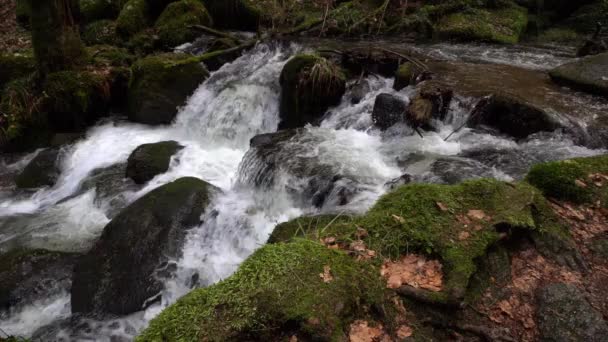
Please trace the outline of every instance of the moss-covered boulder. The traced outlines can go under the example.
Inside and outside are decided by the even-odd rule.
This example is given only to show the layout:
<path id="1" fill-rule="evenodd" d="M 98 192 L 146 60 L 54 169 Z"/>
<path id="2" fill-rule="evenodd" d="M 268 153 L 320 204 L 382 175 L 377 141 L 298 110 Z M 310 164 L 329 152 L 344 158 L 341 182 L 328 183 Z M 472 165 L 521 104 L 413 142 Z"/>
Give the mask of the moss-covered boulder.
<path id="1" fill-rule="evenodd" d="M 209 203 L 215 190 L 213 186 L 199 179 L 186 177 L 179 179 L 156 189 L 134 202 L 118 214 L 105 228 L 101 236 L 93 248 L 79 260 L 75 267 L 71 292 L 72 313 L 109 313 L 121 315 L 139 311 L 145 306 L 147 300 L 158 293 L 162 288 L 162 283 L 158 280 L 156 272 L 161 264 L 171 258 L 178 258 L 188 229 L 200 223 L 200 218 Z"/>
<path id="2" fill-rule="evenodd" d="M 232 277 L 208 288 L 195 290 L 161 313 L 137 339 L 138 342 L 163 340 L 186 341 L 207 340 L 211 341 L 252 340 L 276 341 L 289 339 L 292 335 L 305 336 L 313 340 L 345 340 L 349 324 L 355 319 L 365 317 L 375 308 L 379 308 L 384 298 L 384 283 L 377 270 L 365 262 L 358 262 L 344 253 L 330 249 L 313 241 L 298 240 L 292 243 L 268 245 L 255 252 Z"/>
<path id="3" fill-rule="evenodd" d="M 173 141 L 167 141 L 151 144 L 145 144 L 136 148 L 129 157 L 126 172 L 126 176 L 132 179 L 138 184 L 144 184 L 156 176 L 165 172 L 169 169 L 171 157 L 184 147 Z"/>
<path id="4" fill-rule="evenodd" d="M 40 152 L 31 160 L 20 174 L 16 177 L 15 181 L 18 188 L 29 189 L 37 188 L 45 186 L 53 186 L 55 183 L 60 173 L 60 166 L 58 162 L 59 153 L 59 149 L 47 149 Z"/>
<path id="5" fill-rule="evenodd" d="M 405 118 L 407 122 L 411 127 L 427 129 L 431 129 L 431 123 L 432 119 L 444 120 L 448 112 L 453 96 L 453 90 L 449 87 L 439 82 L 427 81 L 420 86 L 417 94 L 412 98 L 408 107 L 405 113 Z"/>
<path id="6" fill-rule="evenodd" d="M 594 33 L 596 29 L 596 25 L 599 21 L 604 27 L 608 26 L 608 3 L 604 0 L 586 0 L 583 2 L 576 2 L 578 9 L 572 12 L 568 12 L 569 16 L 561 23 L 562 25 L 573 29 L 580 33 L 589 35 Z"/>
<path id="7" fill-rule="evenodd" d="M 255 31 L 258 27 L 260 19 L 262 2 L 250 0 L 202 0 L 205 6 L 209 11 L 216 25 L 221 28 Z"/>
<path id="8" fill-rule="evenodd" d="M 46 96 L 44 108 L 47 113 L 49 123 L 54 130 L 71 132 L 82 130 L 89 126 L 108 113 L 110 106 L 111 95 L 110 90 L 111 85 L 108 79 L 104 76 L 86 71 L 64 71 L 53 73 L 48 75 L 43 86 L 44 92 Z"/>
<path id="9" fill-rule="evenodd" d="M 123 7 L 116 21 L 116 31 L 122 38 L 126 39 L 148 27 L 152 22 L 152 18 L 148 4 L 146 0 L 129 0 Z"/>
<path id="10" fill-rule="evenodd" d="M 550 73 L 551 78 L 556 82 L 573 88 L 579 90 L 608 97 L 608 80 L 605 75 L 608 75 L 608 53 L 605 53 L 583 58 L 577 61 L 560 66 L 552 70 Z"/>
<path id="11" fill-rule="evenodd" d="M 555 283 L 547 286 L 539 291 L 538 296 L 538 305 L 537 316 L 539 331 L 539 340 L 545 342 L 553 341 L 576 342 L 582 341 L 597 342 L 605 341 L 608 331 L 608 325 L 600 312 L 593 308 L 585 298 L 585 295 L 575 286 L 563 283 Z"/>
<path id="12" fill-rule="evenodd" d="M 578 203 L 590 203 L 599 200 L 604 207 L 608 207 L 608 183 L 605 178 L 608 174 L 608 157 L 607 155 L 592 157 L 544 163 L 533 166 L 527 176 L 526 180 L 542 191 L 546 196 L 561 200 L 570 201 Z"/>
<path id="13" fill-rule="evenodd" d="M 338 105 L 345 91 L 346 85 L 346 77 L 341 68 L 329 60 L 315 55 L 297 55 L 287 62 L 283 69 L 280 77 L 281 91 L 280 116 L 281 120 L 279 125 L 280 129 L 302 127 L 308 123 L 314 123 L 318 122 L 330 106 Z"/>
<path id="14" fill-rule="evenodd" d="M 152 125 L 169 124 L 177 115 L 178 107 L 183 105 L 188 97 L 193 93 L 196 88 L 206 80 L 209 74 L 203 65 L 191 56 L 183 54 L 162 54 L 145 58 L 138 61 L 132 66 L 132 76 L 129 89 L 129 107 L 128 116 L 131 121 Z"/>
<path id="15" fill-rule="evenodd" d="M 85 23 L 89 23 L 100 20 L 105 19 L 114 19 L 117 17 L 127 0 L 79 0 L 80 12 L 82 19 Z"/>
<path id="16" fill-rule="evenodd" d="M 165 47 L 174 47 L 193 40 L 198 35 L 196 31 L 189 26 L 196 25 L 212 26 L 212 20 L 206 9 L 200 0 L 182 0 L 168 5 L 155 23 L 155 29 L 157 30 L 160 42 Z"/>
<path id="17" fill-rule="evenodd" d="M 399 68 L 396 73 L 393 88 L 398 91 L 411 85 L 415 85 L 417 81 L 417 78 L 421 75 L 422 71 L 411 62 L 406 62 L 399 66 Z"/>
<path id="18" fill-rule="evenodd" d="M 208 55 L 209 57 L 205 59 L 204 63 L 209 71 L 215 71 L 221 68 L 225 64 L 233 61 L 242 55 L 240 51 L 234 51 L 236 52 L 212 56 L 213 55 Z M 214 52 L 230 49 L 236 47 L 239 43 L 233 39 L 227 38 L 216 38 L 210 42 L 205 53 L 207 54 L 211 54 Z"/>
<path id="19" fill-rule="evenodd" d="M 513 184 L 487 179 L 481 179 L 453 185 L 409 184 L 385 195 L 364 215 L 359 217 L 338 219 L 333 222 L 326 217 L 315 224 L 316 218 L 311 218 L 309 222 L 289 223 L 278 226 L 279 231 L 272 234 L 274 241 L 284 238 L 305 237 L 315 240 L 333 237 L 339 243 L 347 243 L 360 237 L 360 229 L 365 229 L 366 235 L 363 239 L 367 247 L 386 257 L 397 257 L 406 253 L 421 253 L 440 257 L 445 275 L 443 291 L 432 295 L 435 301 L 443 302 L 463 300 L 470 278 L 476 271 L 476 259 L 484 255 L 489 248 L 504 238 L 503 232 L 520 232 L 537 233 L 563 239 L 567 236 L 563 227 L 557 223 L 548 205 L 540 192 L 527 183 Z"/>
<path id="20" fill-rule="evenodd" d="M 119 44 L 121 40 L 116 31 L 116 23 L 111 20 L 100 20 L 98 21 L 92 22 L 84 27 L 82 34 L 82 38 L 83 42 L 87 45 L 95 45 L 102 44 L 115 45 Z"/>
<path id="21" fill-rule="evenodd" d="M 71 282 L 71 277 L 73 265 L 77 256 L 73 254 L 40 250 L 27 250 L 19 249 L 0 255 L 0 310 L 6 311 L 15 306 L 49 298 L 49 296 L 58 295 L 69 289 Z"/>
<path id="22" fill-rule="evenodd" d="M 526 29 L 528 18 L 526 9 L 515 5 L 497 9 L 470 8 L 450 14 L 440 19 L 435 28 L 438 38 L 465 41 L 482 41 L 511 44 L 517 43 Z"/>
<path id="23" fill-rule="evenodd" d="M 134 35 L 126 42 L 125 46 L 133 53 L 138 56 L 143 57 L 153 53 L 160 50 L 161 46 L 159 36 L 153 28 L 148 28 Z"/>
<path id="24" fill-rule="evenodd" d="M 34 56 L 30 53 L 8 53 L 4 54 L 0 54 L 0 94 L 4 87 L 9 81 L 29 75 L 34 71 L 36 66 Z"/>

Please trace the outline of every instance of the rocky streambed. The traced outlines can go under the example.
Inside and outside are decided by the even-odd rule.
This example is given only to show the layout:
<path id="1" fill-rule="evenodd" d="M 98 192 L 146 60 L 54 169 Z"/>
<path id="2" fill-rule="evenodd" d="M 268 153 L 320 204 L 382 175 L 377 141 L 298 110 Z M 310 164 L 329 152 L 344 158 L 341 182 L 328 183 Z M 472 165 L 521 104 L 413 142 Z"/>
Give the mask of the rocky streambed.
<path id="1" fill-rule="evenodd" d="M 533 164 L 604 154 L 607 146 L 608 100 L 553 84 L 547 71 L 576 59 L 563 51 L 528 49 L 513 50 L 481 45 L 447 45 L 413 46 L 393 43 L 273 42 L 259 45 L 207 76 L 185 70 L 186 83 L 162 78 L 156 85 L 150 77 L 158 60 L 139 63 L 141 102 L 130 122 L 121 117 L 105 119 L 71 142 L 25 155 L 3 156 L 0 178 L 0 327 L 6 334 L 44 341 L 131 341 L 145 329 L 151 320 L 165 310 L 141 340 L 199 339 L 199 329 L 216 329 L 208 335 L 221 340 L 251 337 L 251 330 L 267 313 L 273 323 L 283 320 L 276 335 L 269 333 L 267 338 L 343 338 L 362 305 L 373 312 L 383 300 L 375 268 L 365 263 L 351 265 L 352 260 L 325 247 L 355 226 L 377 240 L 361 236 L 349 240 L 365 241 L 366 249 L 398 260 L 409 240 L 412 247 L 444 262 L 446 303 L 464 296 L 475 259 L 484 255 L 506 230 L 542 230 L 549 226 L 539 215 L 547 204 L 538 191 L 526 185 L 503 183 L 521 181 Z M 479 240 L 472 257 L 456 255 L 458 242 L 439 233 L 427 239 L 407 230 L 434 227 L 435 221 L 405 222 L 423 215 L 456 214 L 468 206 L 475 211 L 468 220 L 481 220 Z M 265 245 L 271 233 L 277 243 L 302 234 L 287 224 L 282 239 L 274 227 L 300 216 L 331 215 L 324 224 L 303 222 L 299 229 L 323 226 L 311 240 L 263 248 L 234 277 L 230 277 L 254 251 Z M 145 106 L 162 94 L 163 85 L 173 89 L 167 97 L 188 98 L 173 119 L 156 106 Z M 288 274 L 306 277 L 301 281 L 326 283 L 328 288 L 301 288 L 302 292 L 273 292 L 273 283 L 289 287 Z M 543 291 L 543 311 L 567 297 L 580 298 L 557 286 Z M 213 320 L 208 311 L 189 314 L 190 303 L 212 304 L 218 318 Z M 599 313 L 586 321 L 594 330 L 591 341 L 606 329 Z M 386 217 L 406 227 L 402 235 L 384 232 Z M 380 197 L 398 188 L 400 198 L 409 198 L 397 213 L 394 196 Z M 181 296 L 227 279 L 208 293 L 195 292 L 171 307 Z M 499 180 L 467 183 L 450 188 L 440 186 L 484 178 Z M 603 166 L 582 173 L 604 174 Z M 283 300 L 276 310 L 263 305 Z M 390 328 L 384 319 L 385 330 L 399 330 L 401 322 Z M 361 221 L 349 221 L 373 208 Z M 387 233 L 393 243 L 378 244 L 385 238 Z M 522 208 L 504 207 L 510 200 Z M 371 316 L 392 317 L 390 313 L 375 313 Z M 244 308 L 235 318 L 234 307 Z M 576 269 L 579 256 L 570 259 Z M 399 55 L 417 57 L 409 62 Z M 255 301 L 242 293 L 255 293 Z M 433 198 L 440 193 L 446 200 Z"/>

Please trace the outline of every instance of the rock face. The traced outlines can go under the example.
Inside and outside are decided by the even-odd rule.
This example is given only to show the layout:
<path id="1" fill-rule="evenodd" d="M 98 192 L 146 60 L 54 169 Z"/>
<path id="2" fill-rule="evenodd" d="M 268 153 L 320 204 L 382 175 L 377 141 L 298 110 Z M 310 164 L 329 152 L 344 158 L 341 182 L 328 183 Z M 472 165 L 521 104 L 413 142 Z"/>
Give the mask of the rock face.
<path id="1" fill-rule="evenodd" d="M 444 85 L 436 82 L 429 81 L 424 83 L 421 87 L 417 95 L 412 99 L 405 116 L 406 120 L 411 127 L 421 127 L 428 130 L 432 119 L 444 120 L 448 112 L 453 95 L 453 91 Z"/>
<path id="2" fill-rule="evenodd" d="M 403 100 L 391 94 L 384 93 L 377 95 L 372 113 L 372 120 L 376 126 L 382 130 L 385 130 L 399 122 L 403 122 L 407 106 Z"/>
<path id="3" fill-rule="evenodd" d="M 187 59 L 192 56 L 182 54 L 163 54 L 142 59 L 136 62 L 132 68 L 132 77 L 129 92 L 128 117 L 132 121 L 151 125 L 170 124 L 177 114 L 178 109 L 194 91 L 210 75 L 205 67 L 197 61 Z"/>
<path id="4" fill-rule="evenodd" d="M 584 58 L 578 61 L 560 66 L 550 72 L 551 78 L 556 82 L 573 88 L 579 90 L 608 97 L 608 78 L 605 76 L 608 75 L 608 53 L 604 53 Z"/>
<path id="5" fill-rule="evenodd" d="M 109 313 L 123 315 L 141 310 L 149 298 L 155 295 L 162 289 L 162 285 L 156 278 L 156 272 L 168 258 L 178 257 L 187 229 L 200 223 L 200 217 L 209 203 L 215 187 L 199 179 L 187 177 L 159 187 L 133 203 L 121 212 L 105 227 L 101 237 L 91 251 L 81 258 L 75 267 L 72 290 L 72 312 L 77 313 Z"/>
<path id="6" fill-rule="evenodd" d="M 20 174 L 16 178 L 16 184 L 18 188 L 31 189 L 46 186 L 53 186 L 58 178 L 60 171 L 57 162 L 59 153 L 59 149 L 48 149 L 42 151 L 35 157 L 30 162 Z"/>
<path id="7" fill-rule="evenodd" d="M 143 184 L 149 181 L 158 175 L 166 172 L 169 168 L 171 157 L 184 147 L 173 141 L 167 141 L 151 144 L 145 144 L 136 148 L 129 157 L 127 166 L 126 175 L 138 184 Z"/>
<path id="8" fill-rule="evenodd" d="M 608 326 L 602 315 L 593 308 L 587 301 L 582 293 L 574 286 L 561 283 L 557 283 L 548 286 L 540 291 L 538 300 L 539 304 L 537 313 L 539 326 L 540 337 L 540 341 L 547 342 L 559 341 L 562 342 L 596 342 L 605 341 L 608 334 Z"/>
<path id="9" fill-rule="evenodd" d="M 524 138 L 534 133 L 545 131 L 550 132 L 564 127 L 556 118 L 543 110 L 520 99 L 513 96 L 503 95 L 495 95 L 483 99 L 477 104 L 470 117 L 468 124 L 471 127 L 476 127 L 482 125 L 496 129 L 500 132 L 511 136 L 520 139 Z"/>
<path id="10" fill-rule="evenodd" d="M 43 250 L 15 250 L 4 254 L 0 255 L 0 310 L 5 311 L 15 306 L 47 297 L 68 290 L 70 286 L 73 265 L 77 255 Z"/>
<path id="11" fill-rule="evenodd" d="M 278 128 L 283 129 L 302 127 L 308 123 L 317 123 L 330 106 L 338 105 L 346 89 L 346 78 L 340 67 L 325 58 L 313 55 L 297 55 L 285 65 L 280 76 L 281 92 L 280 115 L 281 121 Z"/>

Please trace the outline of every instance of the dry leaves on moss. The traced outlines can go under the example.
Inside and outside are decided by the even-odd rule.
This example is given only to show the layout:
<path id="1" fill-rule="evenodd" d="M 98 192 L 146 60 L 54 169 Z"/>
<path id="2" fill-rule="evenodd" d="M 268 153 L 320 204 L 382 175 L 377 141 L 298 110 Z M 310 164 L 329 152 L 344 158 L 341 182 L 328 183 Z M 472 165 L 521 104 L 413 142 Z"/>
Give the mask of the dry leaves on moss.
<path id="1" fill-rule="evenodd" d="M 321 279 L 322 279 L 324 283 L 328 283 L 332 281 L 333 281 L 333 277 L 331 273 L 331 267 L 327 265 L 323 267 L 325 268 L 324 269 L 323 273 L 320 273 L 319 275 Z"/>
<path id="2" fill-rule="evenodd" d="M 357 320 L 350 325 L 349 336 L 349 342 L 386 342 L 391 341 L 390 337 L 386 334 L 381 323 L 374 326 L 370 326 L 369 322 L 362 320 Z"/>
<path id="3" fill-rule="evenodd" d="M 442 290 L 443 280 L 442 266 L 440 262 L 436 260 L 428 260 L 423 256 L 413 254 L 409 254 L 396 261 L 386 260 L 381 269 L 381 275 L 387 279 L 387 287 L 392 288 L 398 288 L 405 285 L 437 292 Z"/>

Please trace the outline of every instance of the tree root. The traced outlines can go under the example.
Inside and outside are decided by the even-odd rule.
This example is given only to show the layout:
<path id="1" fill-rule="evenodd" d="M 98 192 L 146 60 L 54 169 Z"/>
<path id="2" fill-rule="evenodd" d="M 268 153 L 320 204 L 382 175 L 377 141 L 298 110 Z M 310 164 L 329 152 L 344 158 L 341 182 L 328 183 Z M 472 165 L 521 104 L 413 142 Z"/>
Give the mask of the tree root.
<path id="1" fill-rule="evenodd" d="M 422 322 L 428 324 L 429 324 L 437 328 L 446 329 L 456 330 L 473 334 L 478 336 L 489 342 L 497 342 L 501 341 L 506 342 L 516 342 L 516 340 L 509 335 L 506 329 L 493 329 L 489 327 L 469 324 L 465 324 L 453 323 L 444 321 L 440 321 L 429 319 Z"/>
<path id="2" fill-rule="evenodd" d="M 421 302 L 437 306 L 441 306 L 455 308 L 462 308 L 464 304 L 462 301 L 444 293 L 433 292 L 413 287 L 406 285 L 396 288 L 396 291 L 399 295 Z"/>

